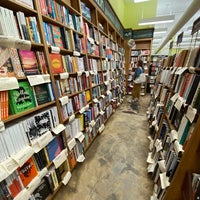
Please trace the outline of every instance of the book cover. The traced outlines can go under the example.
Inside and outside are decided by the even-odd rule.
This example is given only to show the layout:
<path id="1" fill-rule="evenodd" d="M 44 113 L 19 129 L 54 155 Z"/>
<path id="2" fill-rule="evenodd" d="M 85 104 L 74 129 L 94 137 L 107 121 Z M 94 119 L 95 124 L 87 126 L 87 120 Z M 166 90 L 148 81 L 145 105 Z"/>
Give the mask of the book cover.
<path id="1" fill-rule="evenodd" d="M 11 58 L 9 51 L 9 49 L 7 48 L 0 48 L 0 78 L 3 77 L 14 77 L 15 75 L 13 66 Z"/>
<path id="2" fill-rule="evenodd" d="M 36 177 L 38 173 L 36 167 L 35 163 L 34 162 L 32 156 L 30 159 L 26 161 L 26 162 L 23 166 L 18 168 L 17 170 L 21 179 L 22 182 L 25 188 L 31 181 L 32 181 L 34 177 Z"/>
<path id="3" fill-rule="evenodd" d="M 64 96 L 71 93 L 70 92 L 70 91 L 68 79 L 61 79 L 60 81 L 60 85 L 62 96 Z"/>
<path id="4" fill-rule="evenodd" d="M 46 179 L 43 178 L 40 183 L 40 184 L 33 193 L 33 197 L 37 200 L 44 200 L 48 197 L 51 192 L 49 185 Z"/>
<path id="5" fill-rule="evenodd" d="M 34 92 L 37 104 L 40 105 L 51 101 L 51 100 L 48 87 L 47 84 L 42 84 L 34 86 Z"/>
<path id="6" fill-rule="evenodd" d="M 51 163 L 54 159 L 55 158 L 56 158 L 62 150 L 60 138 L 59 140 L 59 137 L 55 137 L 46 147 L 47 152 L 49 160 Z"/>
<path id="7" fill-rule="evenodd" d="M 3 120 L 7 119 L 9 114 L 8 113 L 8 91 L 0 91 L 0 121 Z"/>
<path id="8" fill-rule="evenodd" d="M 9 104 L 11 111 L 12 114 L 16 114 L 32 108 L 35 107 L 35 99 L 34 99 L 32 87 L 30 85 L 27 81 L 21 81 L 23 82 L 19 82 L 19 89 L 9 90 Z"/>
<path id="9" fill-rule="evenodd" d="M 62 62 L 62 58 L 60 54 L 52 54 L 48 55 L 50 56 L 51 67 L 52 69 L 52 73 L 55 74 L 63 73 L 64 71 L 63 65 Z"/>
<path id="10" fill-rule="evenodd" d="M 52 26 L 52 30 L 54 39 L 55 46 L 60 47 L 58 48 L 63 48 L 63 44 L 61 34 L 60 28 L 54 25 L 50 25 Z"/>
<path id="11" fill-rule="evenodd" d="M 30 50 L 24 50 L 20 49 L 18 50 L 19 54 L 19 55 L 21 62 L 25 75 L 35 75 L 39 74 L 38 63 L 36 57 L 35 52 Z"/>

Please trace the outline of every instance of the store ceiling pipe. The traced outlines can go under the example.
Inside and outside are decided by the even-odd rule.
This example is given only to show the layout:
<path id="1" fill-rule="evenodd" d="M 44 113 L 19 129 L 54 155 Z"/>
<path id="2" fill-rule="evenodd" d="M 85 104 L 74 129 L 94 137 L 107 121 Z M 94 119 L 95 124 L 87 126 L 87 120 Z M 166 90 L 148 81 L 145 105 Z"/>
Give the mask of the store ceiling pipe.
<path id="1" fill-rule="evenodd" d="M 193 0 L 191 4 L 181 18 L 177 23 L 172 29 L 169 34 L 168 34 L 166 38 L 158 49 L 155 53 L 157 54 L 168 42 L 169 41 L 170 41 L 175 34 L 187 23 L 192 17 L 200 8 L 200 0 Z"/>

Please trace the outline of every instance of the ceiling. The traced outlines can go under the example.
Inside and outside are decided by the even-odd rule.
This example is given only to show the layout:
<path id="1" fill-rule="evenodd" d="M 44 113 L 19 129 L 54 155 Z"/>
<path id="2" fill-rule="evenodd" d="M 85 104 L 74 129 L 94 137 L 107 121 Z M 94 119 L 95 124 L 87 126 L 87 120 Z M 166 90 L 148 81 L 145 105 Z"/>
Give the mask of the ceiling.
<path id="1" fill-rule="evenodd" d="M 152 54 L 160 46 L 170 32 L 185 12 L 192 2 L 192 0 L 150 0 L 145 2 L 139 3 L 134 3 L 134 0 L 109 0 L 110 3 L 118 16 L 124 27 L 124 28 L 141 29 L 154 27 L 155 29 L 162 28 L 167 28 L 167 32 L 163 34 L 154 34 L 154 37 L 152 45 Z M 164 16 L 167 15 L 175 15 L 175 21 L 171 23 L 160 24 L 156 25 L 142 26 L 138 26 L 138 20 L 144 18 L 149 18 L 159 16 Z M 200 7 L 199 11 L 189 20 L 185 26 L 180 29 L 174 37 L 174 41 L 176 41 L 176 37 L 182 32 L 184 32 L 184 36 L 187 35 L 191 35 L 191 30 L 188 30 L 192 25 L 194 21 L 200 16 Z M 169 42 L 162 50 L 160 54 L 169 54 Z M 189 38 L 186 39 L 190 42 L 192 40 Z M 174 43 L 174 47 L 176 47 L 175 42 Z"/>

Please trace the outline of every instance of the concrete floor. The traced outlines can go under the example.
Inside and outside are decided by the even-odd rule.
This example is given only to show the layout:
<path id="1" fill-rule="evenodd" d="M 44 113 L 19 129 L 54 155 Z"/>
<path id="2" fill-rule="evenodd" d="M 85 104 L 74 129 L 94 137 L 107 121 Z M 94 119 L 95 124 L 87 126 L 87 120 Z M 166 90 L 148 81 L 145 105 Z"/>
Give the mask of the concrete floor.
<path id="1" fill-rule="evenodd" d="M 78 165 L 73 172 L 70 180 L 67 186 L 63 186 L 55 196 L 54 200 L 149 200 L 153 190 L 153 182 L 147 172 L 147 165 L 146 161 L 149 142 L 147 138 L 149 129 L 146 114 L 148 104 L 150 97 L 146 96 L 140 99 L 139 113 L 134 115 L 129 104 L 125 98 L 123 103 L 111 117 L 106 125 L 106 127 L 102 134 L 97 137 L 86 154 L 84 163 Z"/>

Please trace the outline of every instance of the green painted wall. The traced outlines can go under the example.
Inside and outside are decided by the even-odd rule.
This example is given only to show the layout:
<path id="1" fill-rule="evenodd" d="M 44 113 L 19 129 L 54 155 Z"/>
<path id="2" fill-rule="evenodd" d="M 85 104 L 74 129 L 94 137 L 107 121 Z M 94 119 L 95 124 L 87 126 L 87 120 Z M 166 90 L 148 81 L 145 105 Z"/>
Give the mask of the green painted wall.
<path id="1" fill-rule="evenodd" d="M 155 17 L 156 15 L 157 4 L 157 0 L 153 0 L 141 3 L 134 3 L 133 1 L 121 0 L 109 0 L 110 3 L 114 10 L 118 16 L 124 28 L 141 29 L 147 28 L 151 28 L 153 26 L 138 26 L 138 20 L 142 18 L 144 18 Z"/>

